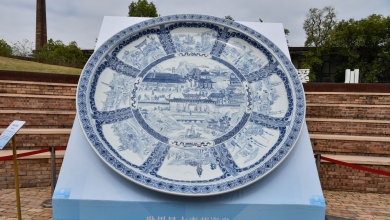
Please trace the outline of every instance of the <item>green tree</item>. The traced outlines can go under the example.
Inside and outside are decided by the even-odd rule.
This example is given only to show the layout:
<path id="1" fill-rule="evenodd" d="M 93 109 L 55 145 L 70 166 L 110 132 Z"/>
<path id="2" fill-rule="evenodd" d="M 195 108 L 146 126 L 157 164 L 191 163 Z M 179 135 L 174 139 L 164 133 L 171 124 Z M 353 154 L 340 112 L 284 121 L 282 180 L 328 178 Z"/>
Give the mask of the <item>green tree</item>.
<path id="1" fill-rule="evenodd" d="M 53 39 L 49 39 L 48 41 L 39 52 L 36 53 L 35 57 L 40 60 L 44 60 L 54 62 L 60 62 L 78 65 L 84 64 L 86 62 L 86 58 L 84 57 L 82 52 L 75 41 L 70 42 L 69 45 L 65 45 L 61 40 L 58 40 L 54 41 Z"/>
<path id="2" fill-rule="evenodd" d="M 379 15 L 373 14 L 364 19 L 358 20 L 351 19 L 347 21 L 345 20 L 340 21 L 336 26 L 332 34 L 332 38 L 329 42 L 333 48 L 338 51 L 339 56 L 337 60 L 337 71 L 336 76 L 339 81 L 343 80 L 345 69 L 359 69 L 360 81 L 366 83 L 373 83 L 378 82 L 378 78 L 388 75 L 390 72 L 390 16 L 386 17 Z"/>
<path id="3" fill-rule="evenodd" d="M 305 30 L 306 36 L 305 46 L 310 48 L 308 52 L 304 53 L 305 57 L 306 57 L 304 62 L 302 62 L 302 67 L 306 69 L 310 69 L 310 81 L 315 81 L 315 74 L 318 69 L 322 64 L 321 55 L 328 52 L 327 44 L 330 37 L 332 31 L 337 23 L 336 19 L 337 13 L 333 6 L 327 6 L 322 9 L 315 8 L 311 8 L 307 14 L 303 24 L 303 29 Z"/>
<path id="4" fill-rule="evenodd" d="M 284 28 L 284 32 L 286 36 L 287 37 L 290 33 L 290 31 L 288 29 Z"/>
<path id="5" fill-rule="evenodd" d="M 7 44 L 7 42 L 2 39 L 0 41 L 0 55 L 3 56 L 10 56 L 12 54 L 12 50 L 11 46 Z"/>
<path id="6" fill-rule="evenodd" d="M 157 10 L 153 2 L 148 3 L 148 1 L 146 0 L 138 0 L 138 2 L 132 2 L 129 6 L 129 11 L 128 16 L 131 17 L 158 17 Z"/>
<path id="7" fill-rule="evenodd" d="M 228 15 L 224 17 L 225 19 L 233 21 L 235 20 L 229 15 Z"/>

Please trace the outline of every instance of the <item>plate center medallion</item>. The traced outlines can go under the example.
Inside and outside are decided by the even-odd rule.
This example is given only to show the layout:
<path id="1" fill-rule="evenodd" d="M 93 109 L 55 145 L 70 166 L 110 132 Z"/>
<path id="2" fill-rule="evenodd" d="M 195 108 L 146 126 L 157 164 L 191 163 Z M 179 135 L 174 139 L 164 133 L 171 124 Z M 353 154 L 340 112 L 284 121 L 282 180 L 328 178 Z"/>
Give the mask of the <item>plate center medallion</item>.
<path id="1" fill-rule="evenodd" d="M 184 55 L 180 53 L 171 58 L 163 61 L 153 66 L 145 75 L 142 82 L 138 88 L 136 97 L 138 104 L 138 108 L 145 122 L 158 133 L 166 137 L 171 141 L 175 141 L 179 142 L 185 146 L 199 146 L 199 143 L 210 142 L 222 136 L 233 129 L 240 121 L 244 113 L 247 100 L 245 88 L 236 74 L 224 64 L 212 59 L 210 55 L 195 53 Z"/>

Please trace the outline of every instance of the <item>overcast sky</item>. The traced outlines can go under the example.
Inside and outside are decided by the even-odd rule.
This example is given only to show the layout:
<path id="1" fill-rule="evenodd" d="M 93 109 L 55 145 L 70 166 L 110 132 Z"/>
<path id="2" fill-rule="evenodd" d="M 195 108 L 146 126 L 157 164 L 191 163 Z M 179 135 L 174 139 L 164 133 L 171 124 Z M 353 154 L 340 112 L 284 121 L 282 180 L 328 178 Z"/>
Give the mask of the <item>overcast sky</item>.
<path id="1" fill-rule="evenodd" d="M 266 1 L 254 0 L 154 0 L 158 13 L 162 15 L 182 14 L 187 13 L 210 15 L 221 17 L 228 15 L 232 16 L 236 21 L 257 21 L 260 17 L 264 22 L 273 23 L 282 23 L 290 32 L 288 38 L 290 46 L 303 46 L 305 39 L 305 35 L 302 26 L 306 14 L 310 8 L 321 8 L 332 4 L 338 12 L 338 19 L 360 19 L 372 14 L 390 15 L 390 0 L 270 0 Z M 104 16 L 127 16 L 130 0 L 47 0 L 46 5 L 48 38 L 58 39 L 67 44 L 71 41 L 76 41 L 81 49 L 93 49 Z M 35 43 L 36 7 L 36 0 L 0 0 L 0 39 L 4 39 L 8 43 L 19 41 L 25 38 Z"/>

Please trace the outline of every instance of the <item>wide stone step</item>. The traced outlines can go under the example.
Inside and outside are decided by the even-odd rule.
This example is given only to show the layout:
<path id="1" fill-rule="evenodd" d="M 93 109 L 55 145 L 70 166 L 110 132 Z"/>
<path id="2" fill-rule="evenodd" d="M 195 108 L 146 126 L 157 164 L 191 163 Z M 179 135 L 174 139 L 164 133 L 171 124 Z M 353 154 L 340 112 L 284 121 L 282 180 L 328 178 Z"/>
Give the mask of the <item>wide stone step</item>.
<path id="1" fill-rule="evenodd" d="M 321 154 L 321 156 L 340 161 L 352 164 L 365 165 L 383 165 L 390 166 L 390 158 L 386 157 L 363 156 L 349 155 L 341 155 L 325 154 Z M 321 162 L 322 163 L 332 163 L 322 159 Z"/>
<path id="2" fill-rule="evenodd" d="M 31 129 L 21 128 L 16 135 L 16 146 L 18 150 L 30 150 L 43 149 L 51 146 L 66 147 L 68 142 L 71 131 L 71 129 Z M 11 141 L 4 147 L 4 150 L 12 150 Z M 6 129 L 0 127 L 0 134 Z"/>
<path id="3" fill-rule="evenodd" d="M 347 119 L 320 118 L 306 118 L 307 125 L 308 129 L 311 134 L 318 134 L 351 135 L 374 136 L 385 136 L 390 137 L 390 121 L 380 120 L 369 120 Z"/>
<path id="4" fill-rule="evenodd" d="M 77 89 L 77 84 L 52 83 L 39 82 L 17 81 L 0 80 L 0 93 L 26 94 L 45 95 L 69 96 L 75 96 Z"/>
<path id="5" fill-rule="evenodd" d="M 352 155 L 369 156 L 390 157 L 390 137 L 372 136 L 341 135 L 317 134 L 310 134 L 310 137 L 314 153 L 329 154 Z M 313 144 L 317 141 L 317 145 Z"/>
<path id="6" fill-rule="evenodd" d="M 0 120 L 0 128 L 6 128 L 14 120 L 27 121 L 23 128 L 72 128 L 76 113 L 75 111 L 53 111 L 31 110 L 0 110 L 0 118 L 3 120 Z"/>
<path id="7" fill-rule="evenodd" d="M 76 110 L 76 96 L 59 96 L 39 95 L 9 94 L 5 94 L 0 94 L 0 109 L 5 110 L 11 110 L 16 109 L 23 110 L 21 109 L 28 110 Z"/>
<path id="8" fill-rule="evenodd" d="M 305 92 L 306 103 L 327 104 L 353 104 L 376 105 L 390 105 L 390 93 L 364 93 L 342 92 Z"/>
<path id="9" fill-rule="evenodd" d="M 18 164 L 19 184 L 21 188 L 28 187 L 39 187 L 50 186 L 51 178 L 52 171 L 51 170 L 52 165 L 51 162 L 51 152 L 44 152 L 46 153 L 37 154 L 25 157 L 18 158 Z M 15 187 L 13 165 L 13 159 L 4 161 L 0 164 L 0 189 L 13 188 Z M 58 177 L 62 163 L 65 151 L 56 151 L 56 175 L 58 179 Z M 0 157 L 13 155 L 12 150 L 2 150 L 0 153 Z M 17 154 L 30 152 L 34 150 L 17 150 Z"/>
<path id="10" fill-rule="evenodd" d="M 390 193 L 390 186 L 389 188 L 390 177 L 368 172 L 337 164 L 336 164 L 321 160 L 320 168 L 318 171 L 321 183 L 322 189 L 335 190 L 368 192 L 385 193 Z M 322 154 L 323 156 L 349 163 L 356 164 L 365 167 L 383 171 L 390 172 L 390 158 L 386 157 L 357 156 L 345 155 L 330 155 Z"/>
<path id="11" fill-rule="evenodd" d="M 319 104 L 308 103 L 306 106 L 306 118 L 324 118 L 347 119 L 351 119 L 372 120 L 390 120 L 390 105 L 373 105 L 351 104 Z"/>

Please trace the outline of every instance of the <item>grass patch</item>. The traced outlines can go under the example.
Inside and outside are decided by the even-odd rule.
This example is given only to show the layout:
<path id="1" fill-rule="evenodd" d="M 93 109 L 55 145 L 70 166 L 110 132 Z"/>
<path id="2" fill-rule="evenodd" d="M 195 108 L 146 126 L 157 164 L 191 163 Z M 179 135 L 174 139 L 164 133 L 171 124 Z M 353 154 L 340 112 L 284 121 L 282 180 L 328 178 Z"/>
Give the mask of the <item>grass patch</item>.
<path id="1" fill-rule="evenodd" d="M 60 74 L 79 75 L 81 74 L 82 69 L 60 66 L 56 65 L 44 64 L 36 62 L 21 60 L 5 57 L 0 56 L 0 70 L 22 71 L 33 72 L 54 73 Z"/>

